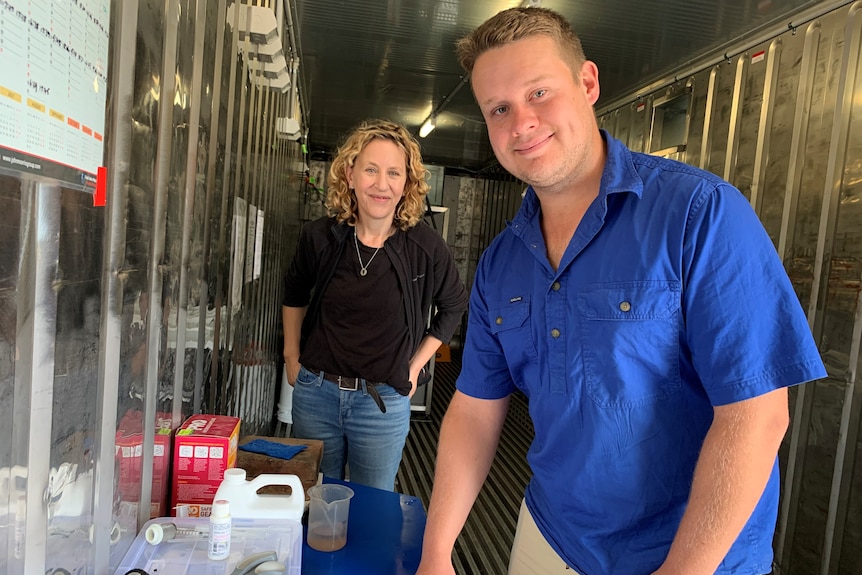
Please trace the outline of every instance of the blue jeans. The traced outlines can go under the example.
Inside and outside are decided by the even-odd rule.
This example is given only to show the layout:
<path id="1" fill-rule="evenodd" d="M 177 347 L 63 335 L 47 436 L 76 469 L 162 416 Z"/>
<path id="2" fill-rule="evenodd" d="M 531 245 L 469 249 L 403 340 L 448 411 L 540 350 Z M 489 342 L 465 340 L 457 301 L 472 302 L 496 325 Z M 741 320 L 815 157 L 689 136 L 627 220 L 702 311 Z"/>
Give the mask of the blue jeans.
<path id="1" fill-rule="evenodd" d="M 293 398 L 293 431 L 296 438 L 323 440 L 324 446 L 321 467 L 324 476 L 344 480 L 345 463 L 349 468 L 350 481 L 386 490 L 392 491 L 410 424 L 410 400 L 388 385 L 377 385 L 376 389 L 388 410 L 383 414 L 368 392 L 364 380 L 361 389 L 354 391 L 341 391 L 336 383 L 323 379 L 323 374 L 317 374 L 302 367 L 297 377 Z"/>

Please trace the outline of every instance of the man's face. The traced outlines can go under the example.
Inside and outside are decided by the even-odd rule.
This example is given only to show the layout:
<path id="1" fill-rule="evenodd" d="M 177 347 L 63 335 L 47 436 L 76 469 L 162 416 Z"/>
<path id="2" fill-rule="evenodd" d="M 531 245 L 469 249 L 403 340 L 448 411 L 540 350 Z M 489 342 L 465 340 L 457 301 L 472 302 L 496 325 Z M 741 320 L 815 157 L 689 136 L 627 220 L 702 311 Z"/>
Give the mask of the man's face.
<path id="1" fill-rule="evenodd" d="M 598 131 L 592 106 L 599 97 L 598 72 L 593 62 L 584 62 L 579 71 L 579 82 L 574 78 L 570 64 L 562 56 L 554 40 L 545 36 L 534 36 L 486 51 L 477 58 L 471 77 L 473 91 L 487 124 L 489 138 L 498 161 L 511 173 L 540 191 L 549 192 L 564 190 L 578 184 L 585 173 L 595 167 L 598 155 L 603 153 L 602 141 Z"/>

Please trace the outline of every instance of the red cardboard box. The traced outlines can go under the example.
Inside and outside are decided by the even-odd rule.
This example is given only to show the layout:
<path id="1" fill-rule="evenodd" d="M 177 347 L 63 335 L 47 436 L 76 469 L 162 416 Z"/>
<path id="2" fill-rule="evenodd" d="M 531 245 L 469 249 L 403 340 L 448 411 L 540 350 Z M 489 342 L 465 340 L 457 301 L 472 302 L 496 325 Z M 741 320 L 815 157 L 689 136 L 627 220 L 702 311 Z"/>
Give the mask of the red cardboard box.
<path id="1" fill-rule="evenodd" d="M 177 431 L 174 443 L 174 461 L 171 504 L 173 516 L 177 505 L 188 505 L 189 516 L 205 517 L 209 516 L 213 499 L 222 480 L 225 469 L 234 467 L 236 463 L 240 422 L 239 418 L 227 416 L 199 414 L 188 418 Z"/>
<path id="2" fill-rule="evenodd" d="M 119 472 L 119 481 L 118 490 L 121 501 L 139 503 L 141 487 L 141 466 L 143 446 L 143 431 L 142 412 L 129 409 L 120 420 L 115 438 L 115 455 Z M 167 515 L 168 493 L 168 473 L 172 430 L 170 413 L 158 413 L 154 439 L 154 450 L 150 513 L 150 518 L 161 517 Z"/>

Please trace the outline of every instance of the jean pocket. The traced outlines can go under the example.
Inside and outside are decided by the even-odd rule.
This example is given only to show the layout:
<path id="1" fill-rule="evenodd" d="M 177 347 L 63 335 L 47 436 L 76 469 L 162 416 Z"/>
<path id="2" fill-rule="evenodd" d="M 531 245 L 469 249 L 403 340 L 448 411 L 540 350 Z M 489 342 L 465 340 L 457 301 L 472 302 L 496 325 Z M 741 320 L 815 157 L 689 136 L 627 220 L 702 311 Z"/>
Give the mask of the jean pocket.
<path id="1" fill-rule="evenodd" d="M 317 374 L 307 369 L 303 366 L 301 366 L 297 376 L 295 384 L 306 386 L 317 385 L 321 385 L 323 378 L 323 373 Z"/>
<path id="2" fill-rule="evenodd" d="M 671 397 L 680 389 L 679 346 L 680 328 L 679 321 L 680 282 L 655 280 L 593 284 L 580 293 L 578 299 L 581 329 L 581 339 L 587 395 L 600 407 L 629 407 L 657 402 Z"/>
<path id="3" fill-rule="evenodd" d="M 399 398 L 404 396 L 398 392 L 395 388 L 388 384 L 379 384 L 374 386 L 378 394 L 382 398 Z"/>

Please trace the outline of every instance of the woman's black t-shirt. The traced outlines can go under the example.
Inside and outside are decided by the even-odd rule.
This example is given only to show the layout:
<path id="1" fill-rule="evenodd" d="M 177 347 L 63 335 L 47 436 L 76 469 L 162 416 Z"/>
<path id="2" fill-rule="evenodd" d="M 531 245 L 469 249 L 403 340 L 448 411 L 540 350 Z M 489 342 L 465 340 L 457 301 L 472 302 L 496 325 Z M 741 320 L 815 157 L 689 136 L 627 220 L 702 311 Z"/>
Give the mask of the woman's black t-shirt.
<path id="1" fill-rule="evenodd" d="M 317 325 L 312 328 L 301 354 L 300 361 L 307 369 L 349 377 L 360 377 L 370 381 L 387 383 L 404 395 L 410 392 L 408 366 L 409 358 L 407 318 L 396 272 L 384 249 L 380 249 L 375 256 L 375 249 L 358 244 L 362 260 L 368 275 L 360 276 L 361 266 L 351 237 L 337 265 L 332 278 L 323 296 Z"/>

